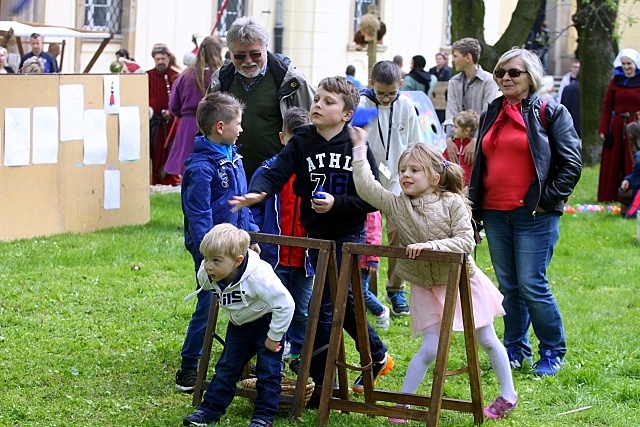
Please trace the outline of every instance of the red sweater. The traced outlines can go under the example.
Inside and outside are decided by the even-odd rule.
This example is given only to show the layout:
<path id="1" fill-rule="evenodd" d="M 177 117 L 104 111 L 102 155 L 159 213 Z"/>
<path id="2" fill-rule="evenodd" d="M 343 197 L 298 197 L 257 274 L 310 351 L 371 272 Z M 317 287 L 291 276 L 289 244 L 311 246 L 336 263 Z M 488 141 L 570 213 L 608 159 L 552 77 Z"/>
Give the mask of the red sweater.
<path id="1" fill-rule="evenodd" d="M 524 206 L 523 199 L 535 176 L 535 169 L 526 134 L 526 128 L 520 110 L 520 103 L 513 105 L 505 104 L 496 120 L 482 141 L 482 150 L 485 157 L 486 165 L 483 181 L 485 190 L 483 208 L 502 211 L 509 211 Z"/>

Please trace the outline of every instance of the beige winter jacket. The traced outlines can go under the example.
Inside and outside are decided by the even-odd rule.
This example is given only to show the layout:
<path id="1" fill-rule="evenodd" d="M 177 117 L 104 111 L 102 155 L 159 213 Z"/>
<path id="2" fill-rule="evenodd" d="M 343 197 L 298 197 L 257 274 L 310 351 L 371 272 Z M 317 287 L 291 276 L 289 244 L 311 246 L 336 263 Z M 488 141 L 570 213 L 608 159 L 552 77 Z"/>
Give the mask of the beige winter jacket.
<path id="1" fill-rule="evenodd" d="M 358 195 L 364 200 L 387 215 L 397 227 L 401 246 L 405 247 L 411 243 L 431 242 L 434 246 L 435 250 L 470 254 L 475 246 L 470 215 L 464 200 L 460 195 L 450 193 L 426 195 L 420 198 L 413 198 L 402 194 L 397 196 L 385 189 L 375 180 L 367 161 L 357 160 L 352 162 L 354 181 Z M 398 259 L 397 272 L 399 276 L 410 283 L 427 287 L 446 284 L 448 280 L 449 264 L 416 261 L 408 259 Z M 470 276 L 473 276 L 477 267 L 471 257 L 469 257 Z"/>

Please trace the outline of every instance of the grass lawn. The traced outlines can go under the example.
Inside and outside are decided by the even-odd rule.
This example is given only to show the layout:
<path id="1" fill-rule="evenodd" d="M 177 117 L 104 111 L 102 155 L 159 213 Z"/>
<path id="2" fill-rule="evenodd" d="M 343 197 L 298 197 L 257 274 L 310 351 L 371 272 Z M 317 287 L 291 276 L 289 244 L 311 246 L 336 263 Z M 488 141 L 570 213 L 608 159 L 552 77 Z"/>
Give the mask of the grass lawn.
<path id="1" fill-rule="evenodd" d="M 0 426 L 178 426 L 191 409 L 191 397 L 174 389 L 174 375 L 179 365 L 182 341 L 193 307 L 193 300 L 186 304 L 182 298 L 194 289 L 193 265 L 182 241 L 180 199 L 178 194 L 152 195 L 152 221 L 145 226 L 125 227 L 81 235 L 63 235 L 0 243 L 0 421 Z M 639 247 L 635 240 L 636 222 L 604 211 L 562 216 L 560 237 L 548 275 L 563 315 L 568 339 L 568 351 L 563 369 L 556 378 L 534 378 L 529 367 L 513 373 L 520 400 L 518 409 L 497 425 L 524 426 L 640 426 L 640 295 L 638 291 Z M 409 318 L 393 319 L 391 329 L 381 334 L 396 362 L 396 369 L 377 383 L 379 388 L 399 391 L 407 365 L 421 342 L 410 338 Z M 583 177 L 569 204 L 594 204 L 598 169 L 590 168 L 583 171 Z M 224 426 L 247 426 L 252 410 L 247 400 L 237 397 L 220 423 Z M 388 424 L 384 418 L 331 412 L 330 425 L 368 427 Z M 480 352 L 485 405 L 498 394 L 498 384 L 484 354 Z M 446 380 L 445 395 L 468 400 L 468 381 L 461 375 Z M 473 426 L 472 415 L 443 410 L 439 426 Z M 455 335 L 449 365 L 454 368 L 465 364 L 461 333 Z M 485 242 L 478 247 L 477 264 L 493 276 Z M 316 426 L 316 411 L 304 411 L 299 427 Z M 350 362 L 357 363 L 351 340 L 347 338 Z M 277 418 L 276 425 L 283 427 L 297 425 L 285 418 Z M 429 373 L 421 391 L 428 394 L 431 378 Z M 560 414 L 586 406 L 591 408 L 564 415 Z M 495 324 L 500 336 L 503 324 L 499 319 Z M 214 358 L 221 346 L 214 346 Z"/>

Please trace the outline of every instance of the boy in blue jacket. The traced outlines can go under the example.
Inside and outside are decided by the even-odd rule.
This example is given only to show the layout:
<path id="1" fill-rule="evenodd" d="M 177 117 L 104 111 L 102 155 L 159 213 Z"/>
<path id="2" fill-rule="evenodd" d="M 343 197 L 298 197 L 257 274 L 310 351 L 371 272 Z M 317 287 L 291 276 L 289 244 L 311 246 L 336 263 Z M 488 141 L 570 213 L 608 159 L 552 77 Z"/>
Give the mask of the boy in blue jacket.
<path id="1" fill-rule="evenodd" d="M 237 151 L 235 143 L 242 130 L 241 124 L 244 105 L 231 94 L 224 92 L 208 94 L 199 103 L 196 113 L 198 126 L 203 135 L 195 138 L 193 153 L 185 160 L 185 170 L 182 180 L 181 197 L 184 220 L 184 234 L 185 246 L 193 257 L 196 274 L 203 258 L 199 248 L 203 238 L 216 224 L 229 223 L 247 231 L 259 231 L 254 223 L 249 209 L 242 209 L 236 212 L 230 212 L 227 202 L 232 196 L 241 195 L 247 191 L 245 174 L 241 158 Z M 211 300 L 211 291 L 202 291 L 197 293 L 197 304 L 188 327 L 181 353 L 182 359 L 180 370 L 176 372 L 176 387 L 183 392 L 192 392 L 196 384 L 198 362 L 200 358 Z M 259 248 L 256 243 L 252 248 L 259 253 Z"/>
<path id="2" fill-rule="evenodd" d="M 342 257 L 342 245 L 347 242 L 365 243 L 365 221 L 368 213 L 376 210 L 357 195 L 352 174 L 352 145 L 347 125 L 351 120 L 360 100 L 357 88 L 342 76 L 324 78 L 319 84 L 310 111 L 312 124 L 299 128 L 286 146 L 282 149 L 274 166 L 253 181 L 247 194 L 235 197 L 229 203 L 234 206 L 233 211 L 262 202 L 265 198 L 278 192 L 294 174 L 293 192 L 307 202 L 301 203 L 301 221 L 311 238 L 335 240 L 338 265 Z M 323 384 L 327 350 L 321 350 L 329 341 L 333 317 L 329 283 L 325 283 L 314 344 L 314 355 L 311 360 L 310 374 L 316 384 Z M 394 363 L 379 335 L 367 321 L 367 326 L 374 381 L 393 370 Z M 350 288 L 343 327 L 352 338 L 356 339 L 357 335 L 353 294 Z M 373 153 L 369 149 L 368 159 L 374 174 L 378 179 L 378 169 Z M 360 393 L 364 391 L 362 375 L 355 380 L 353 390 Z M 317 266 L 318 250 L 310 250 L 312 264 Z M 315 395 L 307 406 L 313 407 L 319 404 Z"/>

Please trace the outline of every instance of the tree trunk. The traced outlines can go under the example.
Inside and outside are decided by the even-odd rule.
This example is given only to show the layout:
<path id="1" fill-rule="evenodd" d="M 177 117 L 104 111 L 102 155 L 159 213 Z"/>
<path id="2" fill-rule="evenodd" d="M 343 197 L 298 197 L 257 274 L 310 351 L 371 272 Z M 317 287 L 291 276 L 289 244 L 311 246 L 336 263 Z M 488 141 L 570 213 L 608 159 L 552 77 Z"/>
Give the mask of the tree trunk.
<path id="1" fill-rule="evenodd" d="M 576 25 L 579 38 L 578 53 L 581 62 L 580 73 L 580 103 L 583 164 L 587 166 L 598 163 L 601 153 L 602 141 L 599 136 L 598 129 L 607 87 L 612 76 L 613 62 L 618 50 L 614 32 L 619 0 L 578 0 L 576 12 L 573 16 L 573 21 Z"/>
<path id="2" fill-rule="evenodd" d="M 481 44 L 483 49 L 480 62 L 484 70 L 492 71 L 500 56 L 514 46 L 523 46 L 534 24 L 536 17 L 536 13 L 532 13 L 540 8 L 542 0 L 519 0 L 513 13 L 509 24 L 502 36 L 493 46 L 486 44 L 484 36 L 484 19 L 485 13 L 484 0 L 451 0 L 452 14 L 451 37 L 452 43 L 464 37 L 476 38 Z"/>

